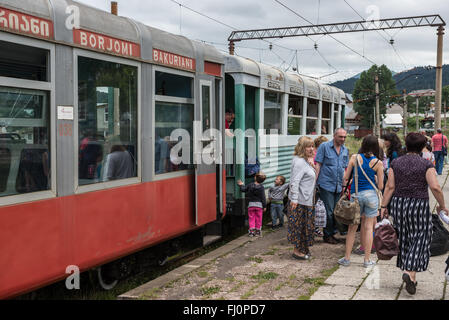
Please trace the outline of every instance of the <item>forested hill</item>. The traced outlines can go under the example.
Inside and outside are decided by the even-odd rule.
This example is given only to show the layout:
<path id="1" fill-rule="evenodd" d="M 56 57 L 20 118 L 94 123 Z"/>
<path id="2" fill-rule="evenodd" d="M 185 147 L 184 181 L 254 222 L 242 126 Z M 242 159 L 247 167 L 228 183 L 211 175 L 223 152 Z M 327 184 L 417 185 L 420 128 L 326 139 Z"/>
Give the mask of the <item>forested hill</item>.
<path id="1" fill-rule="evenodd" d="M 397 84 L 400 80 L 401 81 L 397 86 L 397 88 L 401 93 L 404 88 L 408 93 L 414 90 L 425 89 L 435 89 L 435 76 L 436 69 L 427 70 L 423 67 L 415 67 L 415 68 L 399 73 L 394 74 L 393 78 Z M 352 95 L 355 83 L 359 78 L 360 74 L 348 79 L 332 83 L 331 85 L 337 87 L 341 89 L 345 92 Z M 443 65 L 443 86 L 444 86 L 449 84 L 449 65 Z M 402 79 L 406 79 L 402 81 Z M 413 75 L 418 74 L 420 75 Z"/>

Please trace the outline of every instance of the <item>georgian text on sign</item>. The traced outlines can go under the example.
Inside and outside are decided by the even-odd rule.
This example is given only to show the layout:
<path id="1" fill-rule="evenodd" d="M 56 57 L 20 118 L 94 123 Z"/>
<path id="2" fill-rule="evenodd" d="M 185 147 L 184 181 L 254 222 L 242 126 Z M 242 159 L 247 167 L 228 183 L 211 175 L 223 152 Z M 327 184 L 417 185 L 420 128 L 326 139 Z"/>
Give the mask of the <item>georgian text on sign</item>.
<path id="1" fill-rule="evenodd" d="M 0 28 L 12 31 L 35 36 L 48 39 L 53 39 L 53 23 L 52 21 L 29 15 L 25 14 L 12 10 L 0 7 Z"/>

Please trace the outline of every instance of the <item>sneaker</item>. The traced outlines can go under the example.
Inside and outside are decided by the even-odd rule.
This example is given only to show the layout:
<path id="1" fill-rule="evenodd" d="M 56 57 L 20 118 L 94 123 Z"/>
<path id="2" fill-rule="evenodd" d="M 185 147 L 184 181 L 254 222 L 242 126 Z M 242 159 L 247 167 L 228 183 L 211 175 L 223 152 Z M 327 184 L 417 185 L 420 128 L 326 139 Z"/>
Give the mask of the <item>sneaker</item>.
<path id="1" fill-rule="evenodd" d="M 255 236 L 262 237 L 262 231 L 260 229 L 256 229 L 255 232 Z"/>
<path id="2" fill-rule="evenodd" d="M 249 231 L 249 235 L 248 233 L 249 237 L 254 237 L 255 235 L 255 230 L 254 229 L 250 229 Z"/>
<path id="3" fill-rule="evenodd" d="M 363 266 L 363 267 L 368 268 L 373 266 L 376 265 L 376 262 L 375 262 L 371 260 L 367 261 L 364 261 Z"/>
<path id="4" fill-rule="evenodd" d="M 350 264 L 350 260 L 346 260 L 344 257 L 338 260 L 338 264 L 342 265 L 343 266 L 349 266 Z"/>

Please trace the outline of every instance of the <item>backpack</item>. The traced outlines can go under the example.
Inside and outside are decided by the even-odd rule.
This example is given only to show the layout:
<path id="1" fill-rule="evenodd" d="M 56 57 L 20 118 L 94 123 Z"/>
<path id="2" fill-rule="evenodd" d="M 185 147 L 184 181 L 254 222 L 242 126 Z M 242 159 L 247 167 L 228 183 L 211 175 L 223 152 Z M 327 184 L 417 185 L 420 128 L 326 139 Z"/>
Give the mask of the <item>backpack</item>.
<path id="1" fill-rule="evenodd" d="M 449 232 L 444 226 L 437 214 L 432 214 L 433 231 L 431 244 L 430 249 L 431 256 L 436 256 L 444 254 L 449 250 Z"/>

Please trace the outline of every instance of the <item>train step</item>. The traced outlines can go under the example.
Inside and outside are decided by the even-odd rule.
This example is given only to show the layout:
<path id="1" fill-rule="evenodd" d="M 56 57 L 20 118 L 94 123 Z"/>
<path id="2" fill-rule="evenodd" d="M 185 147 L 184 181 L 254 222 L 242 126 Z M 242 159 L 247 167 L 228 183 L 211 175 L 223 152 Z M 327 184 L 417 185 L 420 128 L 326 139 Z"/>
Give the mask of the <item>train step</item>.
<path id="1" fill-rule="evenodd" d="M 203 246 L 206 246 L 213 243 L 218 241 L 222 239 L 222 237 L 218 235 L 207 235 L 203 237 Z"/>

